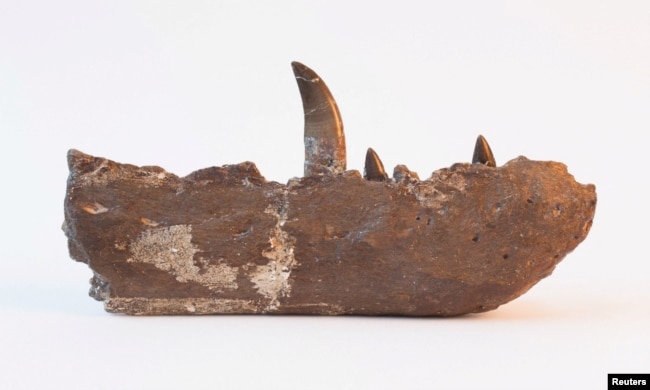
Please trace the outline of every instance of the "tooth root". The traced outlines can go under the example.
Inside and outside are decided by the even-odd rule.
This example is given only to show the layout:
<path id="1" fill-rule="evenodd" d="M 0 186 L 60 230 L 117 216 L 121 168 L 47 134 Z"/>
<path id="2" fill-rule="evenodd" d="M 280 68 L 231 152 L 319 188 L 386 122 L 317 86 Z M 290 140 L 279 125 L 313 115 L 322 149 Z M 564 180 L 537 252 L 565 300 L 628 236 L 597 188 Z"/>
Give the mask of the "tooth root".
<path id="1" fill-rule="evenodd" d="M 342 119 L 333 96 L 324 82 L 313 70 L 298 62 L 292 62 L 292 67 L 301 95 L 303 106 L 305 124 L 304 129 L 305 158 L 304 169 L 304 176 L 328 175 L 341 174 L 346 170 L 346 150 Z"/>
<path id="2" fill-rule="evenodd" d="M 474 164 L 480 163 L 492 167 L 496 167 L 496 162 L 490 147 L 485 138 L 481 135 L 479 135 L 476 141 L 472 162 Z"/>
<path id="3" fill-rule="evenodd" d="M 371 181 L 384 181 L 388 179 L 388 175 L 386 173 L 382 162 L 377 154 L 372 148 L 368 148 L 365 159 L 364 178 Z"/>

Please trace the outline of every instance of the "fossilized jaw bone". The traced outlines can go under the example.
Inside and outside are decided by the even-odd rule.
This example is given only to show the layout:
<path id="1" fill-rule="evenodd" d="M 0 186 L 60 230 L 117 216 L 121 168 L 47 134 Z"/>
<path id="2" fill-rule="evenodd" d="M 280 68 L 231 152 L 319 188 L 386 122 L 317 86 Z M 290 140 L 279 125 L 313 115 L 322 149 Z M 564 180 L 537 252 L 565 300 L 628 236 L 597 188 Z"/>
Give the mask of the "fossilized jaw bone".
<path id="1" fill-rule="evenodd" d="M 578 184 L 562 163 L 531 161 L 521 156 L 498 167 L 489 146 L 483 136 L 478 136 L 472 160 L 435 171 L 430 178 L 423 180 L 400 164 L 389 178 L 375 150 L 368 148 L 363 176 L 357 171 L 345 171 L 345 147 L 342 124 L 333 98 L 319 76 L 299 63 L 292 64 L 300 88 L 305 114 L 305 177 L 292 179 L 286 184 L 266 181 L 252 162 L 203 169 L 181 178 L 158 167 L 134 167 L 70 150 L 68 157 L 70 171 L 65 202 L 65 229 L 72 258 L 87 263 L 95 274 L 90 295 L 104 302 L 107 311 L 134 314 L 202 314 L 223 313 L 332 314 L 447 316 L 491 310 L 513 299 L 550 274 L 556 264 L 588 235 L 596 207 L 595 186 Z"/>
<path id="2" fill-rule="evenodd" d="M 462 163 L 436 171 L 430 179 L 387 180 L 380 182 L 362 179 L 358 172 L 293 179 L 286 185 L 266 181 L 250 163 L 203 170 L 181 178 L 157 168 L 131 166 L 71 151 L 65 226 L 72 257 L 89 265 L 97 276 L 93 280 L 92 296 L 105 302 L 106 310 L 134 314 L 280 313 L 445 316 L 490 310 L 519 296 L 552 271 L 556 264 L 588 235 L 597 200 L 593 186 L 577 184 L 562 164 L 517 158 L 498 168 Z M 104 212 L 94 212 L 99 204 Z"/>

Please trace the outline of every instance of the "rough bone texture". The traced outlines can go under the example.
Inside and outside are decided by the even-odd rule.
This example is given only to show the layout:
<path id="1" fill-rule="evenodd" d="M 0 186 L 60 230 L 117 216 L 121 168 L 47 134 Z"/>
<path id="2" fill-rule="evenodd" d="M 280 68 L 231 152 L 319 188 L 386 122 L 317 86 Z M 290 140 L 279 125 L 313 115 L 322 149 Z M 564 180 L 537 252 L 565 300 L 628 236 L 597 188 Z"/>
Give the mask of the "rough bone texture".
<path id="1" fill-rule="evenodd" d="M 434 172 L 429 179 L 421 181 L 405 167 L 398 168 L 396 178 L 382 182 L 364 180 L 356 170 L 333 176 L 316 176 L 290 180 L 287 185 L 266 181 L 251 162 L 204 169 L 181 178 L 158 167 L 139 167 L 117 163 L 71 150 L 68 156 L 70 172 L 65 203 L 65 229 L 72 258 L 88 264 L 93 271 L 91 295 L 105 304 L 106 311 L 140 315 L 167 314 L 270 313 L 447 316 L 492 310 L 526 292 L 533 285 L 551 273 L 557 263 L 586 237 L 592 222 L 596 203 L 595 186 L 578 184 L 561 163 L 531 161 L 521 156 L 496 169 L 480 164 L 459 164 Z"/>

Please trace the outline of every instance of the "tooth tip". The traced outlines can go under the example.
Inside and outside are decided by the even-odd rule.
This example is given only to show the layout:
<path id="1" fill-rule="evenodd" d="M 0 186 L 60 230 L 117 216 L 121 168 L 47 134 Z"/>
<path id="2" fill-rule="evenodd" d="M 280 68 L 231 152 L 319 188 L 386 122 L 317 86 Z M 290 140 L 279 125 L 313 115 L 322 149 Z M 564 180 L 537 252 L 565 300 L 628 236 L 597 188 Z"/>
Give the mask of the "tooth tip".
<path id="1" fill-rule="evenodd" d="M 299 77 L 307 79 L 313 79 L 318 77 L 318 76 L 315 71 L 303 64 L 297 61 L 292 61 L 294 62 L 291 62 L 292 69 L 295 76 L 295 77 Z"/>
<path id="2" fill-rule="evenodd" d="M 477 138 L 474 151 L 472 162 L 474 164 L 480 163 L 492 167 L 496 167 L 496 162 L 490 147 L 486 139 L 481 134 Z"/>
<path id="3" fill-rule="evenodd" d="M 372 148 L 368 148 L 366 155 L 364 173 L 364 178 L 368 180 L 375 181 L 384 181 L 388 179 L 388 176 L 385 171 L 383 164 L 380 159 L 376 152 Z"/>

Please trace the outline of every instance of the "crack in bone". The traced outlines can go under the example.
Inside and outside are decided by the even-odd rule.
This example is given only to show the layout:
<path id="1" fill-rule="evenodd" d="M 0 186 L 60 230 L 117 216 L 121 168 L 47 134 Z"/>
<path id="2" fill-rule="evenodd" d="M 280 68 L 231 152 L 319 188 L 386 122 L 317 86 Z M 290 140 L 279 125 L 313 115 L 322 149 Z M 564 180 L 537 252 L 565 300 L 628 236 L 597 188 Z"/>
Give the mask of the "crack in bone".
<path id="1" fill-rule="evenodd" d="M 289 280 L 293 267 L 297 265 L 294 254 L 294 249 L 295 239 L 281 229 L 288 217 L 288 191 L 284 189 L 282 204 L 278 205 L 269 205 L 264 212 L 273 215 L 277 218 L 277 222 L 270 233 L 269 241 L 271 248 L 262 252 L 262 255 L 270 261 L 266 265 L 256 266 L 250 277 L 251 282 L 255 285 L 258 293 L 270 299 L 271 301 L 266 309 L 268 311 L 276 310 L 280 305 L 279 298 L 290 296 L 291 285 Z"/>
<path id="2" fill-rule="evenodd" d="M 308 78 L 301 76 L 295 76 L 296 79 L 302 80 L 307 82 L 314 83 L 320 82 L 320 78 L 318 77 L 312 78 Z"/>

